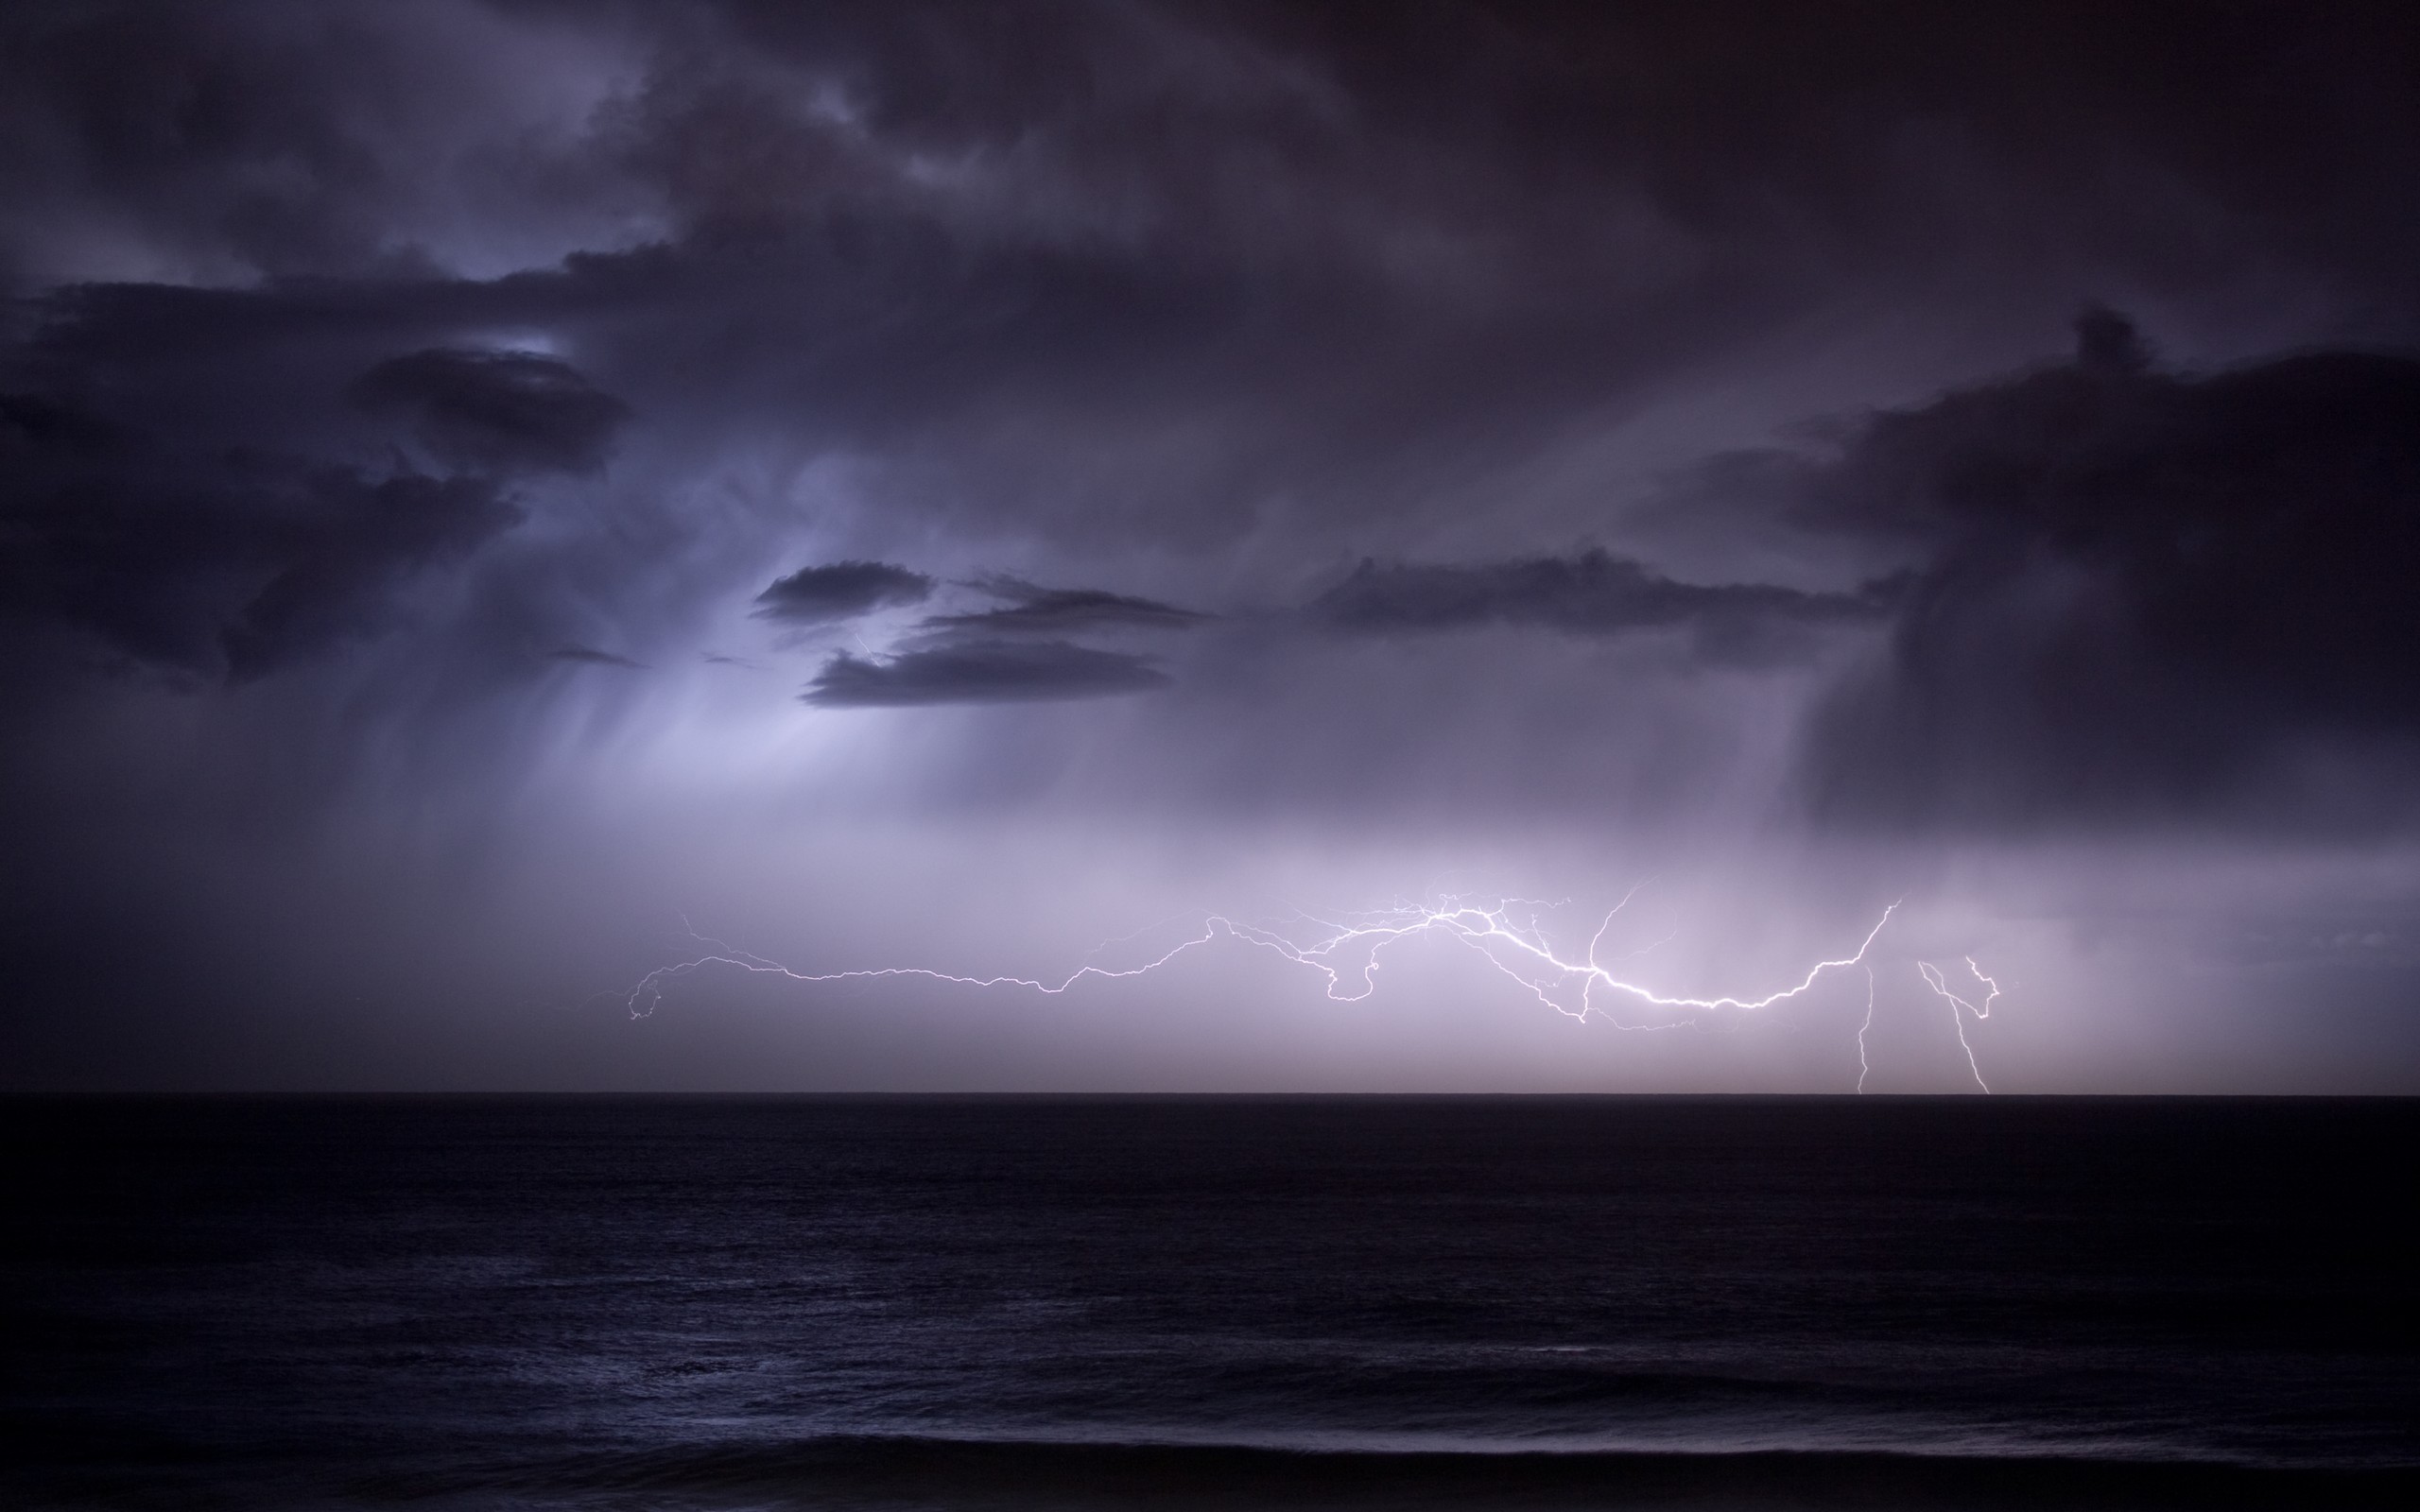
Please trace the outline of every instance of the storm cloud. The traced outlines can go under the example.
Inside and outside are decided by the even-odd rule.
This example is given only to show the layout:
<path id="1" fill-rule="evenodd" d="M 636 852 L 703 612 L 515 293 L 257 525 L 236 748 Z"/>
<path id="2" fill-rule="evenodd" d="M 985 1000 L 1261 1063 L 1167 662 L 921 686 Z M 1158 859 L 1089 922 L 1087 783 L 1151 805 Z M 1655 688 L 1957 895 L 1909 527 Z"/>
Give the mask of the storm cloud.
<path id="1" fill-rule="evenodd" d="M 1903 541 L 1920 553 L 1885 664 L 1840 690 L 1823 715 L 1810 777 L 1818 802 L 1837 810 L 1948 820 L 2099 819 L 2129 812 L 2166 818 L 2257 800 L 2274 816 L 2295 812 L 2306 761 L 2370 757 L 2329 772 L 2327 792 L 2299 798 L 2359 813 L 2400 806 L 2420 716 L 2420 358 L 2388 352 L 2320 352 L 2194 375 L 2151 367 L 2132 331 L 2103 312 L 2081 321 L 2076 360 L 1872 418 L 1833 461 L 1813 471 L 1793 513 L 1801 527 Z"/>
<path id="2" fill-rule="evenodd" d="M 997 574 L 965 585 L 995 600 L 1010 600 L 1006 607 L 925 616 L 883 656 L 836 654 L 802 696 L 815 707 L 842 708 L 1061 701 L 1151 691 L 1171 680 L 1148 656 L 1071 644 L 1068 634 L 1190 628 L 1205 616 L 1151 600 L 1090 589 L 1047 589 Z M 768 595 L 804 579 L 821 599 L 849 603 L 853 614 L 885 602 L 917 602 L 931 593 L 932 581 L 880 563 L 851 563 L 797 574 L 775 584 Z"/>
<path id="3" fill-rule="evenodd" d="M 369 410 L 409 417 L 420 438 L 440 457 L 455 466 L 504 470 L 533 468 L 588 473 L 601 466 L 609 442 L 630 412 L 620 401 L 596 390 L 576 369 L 562 362 L 524 352 L 432 350 L 394 358 L 376 366 L 350 387 L 349 396 Z"/>
<path id="4" fill-rule="evenodd" d="M 920 603 L 930 595 L 935 583 L 927 576 L 890 563 L 857 560 L 802 568 L 774 581 L 756 596 L 754 612 L 758 617 L 803 625 L 825 624 L 854 618 L 881 608 Z"/>
<path id="5" fill-rule="evenodd" d="M 1011 577 L 989 577 L 974 585 L 990 595 L 1010 600 L 1008 607 L 926 617 L 920 627 L 929 632 L 992 637 L 1028 634 L 1061 635 L 1112 629 L 1186 629 L 1205 620 L 1205 615 L 1150 599 L 1090 589 L 1046 589 Z"/>
<path id="6" fill-rule="evenodd" d="M 646 670 L 646 664 L 630 658 L 593 647 L 573 645 L 560 647 L 549 653 L 550 658 L 557 661 L 633 670 Z"/>
<path id="7" fill-rule="evenodd" d="M 1809 593 L 1768 584 L 1699 585 L 1677 582 L 1650 568 L 1594 548 L 1569 556 L 1469 565 L 1380 565 L 1368 560 L 1308 607 L 1313 619 L 1342 631 L 1374 634 L 1432 633 L 1495 624 L 1532 627 L 1578 635 L 1603 636 L 1648 629 L 1686 627 L 1710 648 L 1740 647 L 1752 640 L 1770 642 L 1789 631 L 1831 623 L 1878 620 L 1894 595 L 1894 584 L 1881 583 L 1856 593 Z"/>
<path id="8" fill-rule="evenodd" d="M 1728 857 L 1709 912 L 1763 940 L 1952 878 L 1982 935 L 2020 918 L 2134 918 L 2223 852 L 2250 881 L 2145 957 L 2170 964 L 2258 936 L 2295 985 L 2328 980 L 2336 938 L 2381 939 L 2350 1003 L 2407 1000 L 2419 860 L 2414 366 L 2420 366 L 2420 22 L 2391 5 L 1412 5 L 1381 15 L 1220 0 L 950 9 L 701 0 L 627 8 L 230 3 L 17 5 L 0 24 L 0 847 L 21 860 L 0 923 L 47 1007 L 0 1047 L 28 1080 L 111 1079 L 187 1077 L 378 1080 L 388 1045 L 443 1059 L 424 1004 L 581 1003 L 654 959 L 631 941 L 717 904 L 777 932 L 860 902 L 878 921 L 822 949 L 917 959 L 975 917 L 993 944 L 1115 935 L 1095 913 L 1227 904 L 1222 888 L 1357 902 L 1481 873 L 1512 893 L 1590 895 Z M 973 1040 L 882 1041 L 832 1029 L 832 1085 L 914 1084 Z M 1464 1060 L 1369 1024 L 1298 1064 L 1411 1056 L 1371 1085 L 1460 1085 Z M 1124 1062 L 1074 1052 L 1065 1087 L 1180 1064 L 1137 1013 Z M 423 963 L 444 991 L 345 1010 L 374 960 Z M 2099 1040 L 2043 1040 L 2039 1087 L 2083 1085 Z M 506 1064 L 486 1019 L 458 1027 L 465 1086 Z M 768 1059 L 722 1049 L 689 1062 L 700 1086 L 749 1080 Z M 1269 1030 L 1235 1077 L 1256 1086 L 1305 1043 Z M 202 979 L 280 1025 L 230 1032 L 244 1006 L 174 1007 Z M 2290 1036 L 2258 1028 L 2209 1064 L 2259 1069 Z M 2420 1029 L 2356 1039 L 2420 1063 Z M 649 1085 L 658 1063 L 619 1048 L 601 1060 Z M 1974 943 L 1944 904 L 1940 958 Z M 2040 860 L 2085 838 L 2121 856 Z"/>
<path id="9" fill-rule="evenodd" d="M 842 654 L 831 658 L 802 696 L 806 703 L 825 708 L 910 707 L 926 705 L 1059 701 L 1147 692 L 1166 685 L 1169 679 L 1145 657 L 1050 641 L 969 640 L 873 660 Z"/>
<path id="10" fill-rule="evenodd" d="M 17 396 L 0 422 L 0 514 L 9 537 L 0 561 L 17 614 L 45 617 L 89 631 L 119 655 L 162 667 L 253 679 L 300 654 L 378 627 L 389 589 L 415 572 L 459 558 L 516 523 L 522 513 L 497 478 L 345 465 L 323 457 L 214 449 L 197 436 L 162 435 L 118 416 L 103 418 L 40 396 Z"/>

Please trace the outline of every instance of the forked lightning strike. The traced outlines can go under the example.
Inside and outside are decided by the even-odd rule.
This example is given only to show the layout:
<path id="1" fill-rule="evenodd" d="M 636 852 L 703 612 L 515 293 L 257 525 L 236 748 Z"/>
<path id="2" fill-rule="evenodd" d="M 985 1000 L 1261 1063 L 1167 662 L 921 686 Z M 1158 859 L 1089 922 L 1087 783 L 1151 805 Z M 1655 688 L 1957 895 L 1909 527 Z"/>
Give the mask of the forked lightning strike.
<path id="1" fill-rule="evenodd" d="M 1970 971 L 1988 989 L 1979 1005 L 1950 990 L 1942 972 L 1928 962 L 1918 961 L 1918 971 L 1931 989 L 1949 1004 L 1959 1040 L 1976 1083 L 1987 1094 L 1990 1091 L 1977 1063 L 1973 1047 L 1967 1037 L 1964 1016 L 1971 1013 L 1978 1022 L 1989 1019 L 1991 1006 L 2002 991 L 1996 981 L 1982 972 L 1971 956 L 1964 960 Z"/>
<path id="2" fill-rule="evenodd" d="M 1874 977 L 1866 957 L 1900 904 L 1890 904 L 1850 954 L 1818 961 L 1792 984 L 1756 997 L 1666 994 L 1616 974 L 1599 958 L 1604 936 L 1631 899 L 1628 895 L 1603 919 L 1579 960 L 1559 955 L 1537 923 L 1536 903 L 1515 899 L 1486 908 L 1451 898 L 1437 906 L 1404 904 L 1342 921 L 1304 917 L 1316 932 L 1305 937 L 1219 915 L 1205 916 L 1198 932 L 1150 961 L 1123 969 L 1086 963 L 1058 981 L 1008 975 L 974 976 L 918 967 L 883 967 L 810 973 L 690 932 L 710 952 L 651 971 L 631 988 L 626 1003 L 634 1018 L 650 1015 L 670 981 L 713 966 L 726 967 L 813 984 L 911 978 L 978 988 L 1017 988 L 1056 996 L 1088 978 L 1111 980 L 1144 976 L 1223 936 L 1270 952 L 1322 973 L 1329 1000 L 1353 1003 L 1371 996 L 1385 947 L 1415 936 L 1442 934 L 1469 946 L 1550 1009 L 1581 1022 L 1597 1016 L 1622 1029 L 1661 1029 L 1690 1022 L 1693 1015 L 1765 1009 L 1807 993 L 1828 972 L 1866 964 L 1869 985 L 1866 1018 L 1858 1034 L 1861 1092 L 1869 1071 L 1865 1040 L 1874 1017 Z M 1672 1015 L 1659 1022 L 1625 1019 L 1612 1005 L 1625 1000 L 1640 1010 Z M 1932 990 L 1950 997 L 1937 971 L 1919 963 Z M 1979 1007 L 1951 996 L 1954 1005 L 1983 1019 L 1992 998 Z M 1972 1072 L 1976 1061 L 1961 1022 L 1959 1034 Z M 1512 912 L 1525 904 L 1533 910 L 1523 920 Z"/>

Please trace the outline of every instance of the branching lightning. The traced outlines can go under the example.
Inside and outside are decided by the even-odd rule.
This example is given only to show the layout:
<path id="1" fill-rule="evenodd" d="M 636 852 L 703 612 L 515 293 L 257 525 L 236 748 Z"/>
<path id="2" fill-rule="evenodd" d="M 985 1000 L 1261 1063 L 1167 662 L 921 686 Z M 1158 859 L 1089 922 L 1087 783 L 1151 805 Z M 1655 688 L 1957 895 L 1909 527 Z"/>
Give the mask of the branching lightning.
<path id="1" fill-rule="evenodd" d="M 1870 1073 L 1866 1038 L 1875 1017 L 1876 980 L 1868 955 L 1901 904 L 1890 904 L 1849 954 L 1816 961 L 1790 984 L 1759 995 L 1692 996 L 1665 993 L 1615 972 L 1602 957 L 1604 937 L 1638 890 L 1635 886 L 1602 919 L 1578 959 L 1558 954 L 1539 921 L 1548 904 L 1533 900 L 1502 900 L 1488 907 L 1451 897 L 1434 904 L 1399 903 L 1386 909 L 1332 919 L 1301 914 L 1289 927 L 1240 921 L 1223 915 L 1204 915 L 1188 936 L 1147 962 L 1118 969 L 1087 962 L 1060 979 L 961 974 L 920 967 L 881 967 L 807 972 L 690 931 L 702 954 L 649 971 L 628 991 L 626 1003 L 633 1018 L 650 1015 L 671 982 L 715 966 L 809 984 L 916 979 L 977 988 L 1020 988 L 1048 995 L 1063 994 L 1088 978 L 1114 980 L 1144 976 L 1224 938 L 1263 949 L 1321 974 L 1328 1000 L 1353 1003 L 1373 995 L 1385 949 L 1416 936 L 1442 935 L 1472 949 L 1543 1005 L 1579 1022 L 1599 1018 L 1621 1029 L 1668 1029 L 1716 1013 L 1765 1010 L 1810 992 L 1828 973 L 1864 965 L 1868 978 L 1867 1012 L 1858 1033 L 1860 1092 Z M 1967 962 L 1992 991 L 1979 1006 L 1950 993 L 1938 971 L 1919 962 L 1927 985 L 1962 1011 L 1985 1019 L 1999 988 Z M 1960 1039 L 1979 1086 L 1983 1083 L 1961 1019 Z"/>
<path id="2" fill-rule="evenodd" d="M 2000 994 L 2000 988 L 1995 980 L 1981 971 L 1970 955 L 1965 961 L 1970 972 L 1989 989 L 1979 1005 L 1950 990 L 1942 972 L 1928 962 L 1918 961 L 1918 971 L 1931 990 L 1949 1004 L 1959 1040 L 1977 1085 L 1987 1094 L 1990 1091 L 1977 1064 L 1974 1049 L 1966 1034 L 1965 1016 L 1970 1014 L 1979 1022 L 1988 1020 L 1992 1005 Z"/>

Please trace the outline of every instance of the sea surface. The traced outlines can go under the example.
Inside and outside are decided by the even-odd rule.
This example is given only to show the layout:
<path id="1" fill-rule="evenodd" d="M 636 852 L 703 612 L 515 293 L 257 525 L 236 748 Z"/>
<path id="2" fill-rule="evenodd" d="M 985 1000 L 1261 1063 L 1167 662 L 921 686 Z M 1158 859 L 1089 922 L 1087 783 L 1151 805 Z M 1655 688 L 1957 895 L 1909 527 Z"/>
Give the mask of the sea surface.
<path id="1" fill-rule="evenodd" d="M 2420 1105 L 2410 1101 L 1623 1098 L 17 1100 L 0 1104 L 9 1174 L 0 1262 L 1 1505 L 26 1508 L 2018 1507 L 2420 1506 L 2420 1261 L 2411 1218 Z"/>

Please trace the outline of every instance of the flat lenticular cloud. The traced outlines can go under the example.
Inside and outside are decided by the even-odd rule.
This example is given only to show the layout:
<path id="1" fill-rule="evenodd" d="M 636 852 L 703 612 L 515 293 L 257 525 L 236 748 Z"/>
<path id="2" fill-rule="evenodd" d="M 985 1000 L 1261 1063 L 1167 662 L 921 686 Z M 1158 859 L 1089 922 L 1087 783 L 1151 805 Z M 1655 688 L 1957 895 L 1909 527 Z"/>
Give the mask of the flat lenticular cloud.
<path id="1" fill-rule="evenodd" d="M 1007 608 L 929 616 L 919 627 L 926 631 L 980 636 L 1036 634 L 1062 635 L 1111 629 L 1187 629 L 1204 622 L 1209 616 L 1153 600 L 1090 589 L 1046 589 L 1011 577 L 994 576 L 977 580 L 974 586 L 994 596 L 1012 600 Z"/>
<path id="2" fill-rule="evenodd" d="M 862 559 L 802 568 L 774 581 L 757 595 L 753 612 L 757 617 L 800 625 L 830 624 L 852 619 L 887 607 L 912 606 L 929 597 L 935 586 L 933 578 L 890 563 Z"/>
<path id="3" fill-rule="evenodd" d="M 647 664 L 630 658 L 593 647 L 569 644 L 553 650 L 547 654 L 551 660 L 633 670 L 647 670 Z"/>
<path id="4" fill-rule="evenodd" d="M 1146 657 L 1051 641 L 969 640 L 875 659 L 840 654 L 831 658 L 803 696 L 804 701 L 823 708 L 901 708 L 936 705 L 1042 702 L 1094 698 L 1147 692 L 1165 686 L 1169 679 Z"/>

